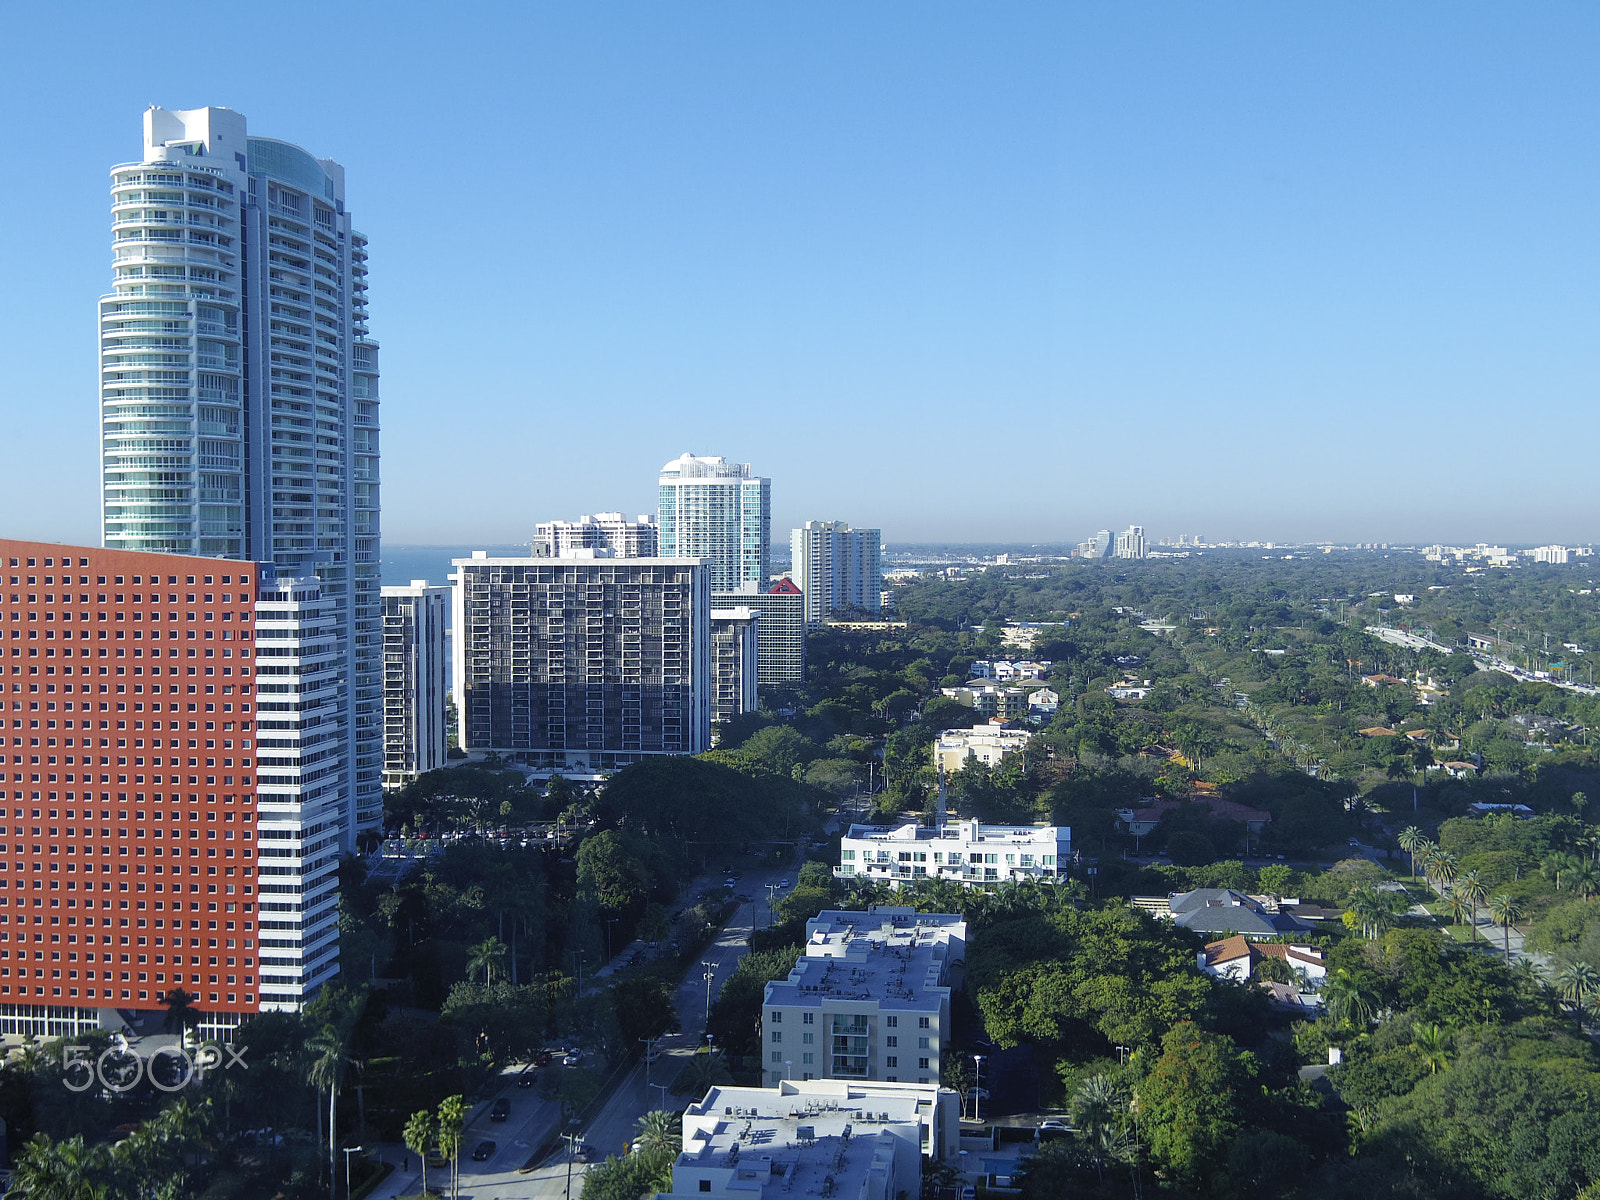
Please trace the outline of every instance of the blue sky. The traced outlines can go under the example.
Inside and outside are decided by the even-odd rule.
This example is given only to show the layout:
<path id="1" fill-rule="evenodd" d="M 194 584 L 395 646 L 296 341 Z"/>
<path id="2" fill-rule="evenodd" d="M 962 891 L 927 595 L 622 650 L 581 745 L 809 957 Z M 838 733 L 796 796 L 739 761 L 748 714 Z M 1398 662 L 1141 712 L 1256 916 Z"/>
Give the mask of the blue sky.
<path id="1" fill-rule="evenodd" d="M 10 133 L 0 206 L 0 405 L 9 431 L 0 502 L 11 535 L 96 540 L 95 298 L 109 287 L 108 166 L 138 156 L 142 109 L 222 104 L 246 113 L 252 130 L 343 161 L 356 224 L 373 239 L 373 332 L 384 342 L 384 529 L 392 542 L 517 542 L 540 520 L 605 509 L 651 510 L 658 466 L 685 450 L 746 460 L 773 479 L 775 530 L 812 517 L 881 526 L 889 540 L 1075 540 L 1106 524 L 1225 537 L 1591 541 L 1600 531 L 1600 496 L 1589 464 L 1599 431 L 1600 8 L 1590 4 L 495 5 L 467 4 L 7 6 L 1 87 Z"/>

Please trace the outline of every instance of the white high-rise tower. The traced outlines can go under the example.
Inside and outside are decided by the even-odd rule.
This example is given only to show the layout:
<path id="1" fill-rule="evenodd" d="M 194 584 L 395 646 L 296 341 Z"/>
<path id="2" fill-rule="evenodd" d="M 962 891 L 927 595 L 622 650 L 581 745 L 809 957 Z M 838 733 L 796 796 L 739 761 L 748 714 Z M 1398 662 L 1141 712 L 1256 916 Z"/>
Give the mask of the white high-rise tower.
<path id="1" fill-rule="evenodd" d="M 659 545 L 662 558 L 700 558 L 708 568 L 713 591 L 735 591 L 745 586 L 766 587 L 770 557 L 770 480 L 753 476 L 750 465 L 726 462 L 722 457 L 698 457 L 687 453 L 663 466 L 659 479 Z"/>
<path id="2" fill-rule="evenodd" d="M 345 792 L 345 841 L 381 820 L 383 736 L 382 632 L 379 598 L 378 346 L 367 333 L 367 246 L 345 210 L 343 168 L 286 142 L 247 136 L 245 116 L 223 107 L 176 111 L 152 107 L 144 115 L 144 159 L 112 168 L 114 290 L 100 301 L 103 541 L 108 548 L 241 558 L 272 564 L 283 577 L 316 576 L 331 611 L 341 685 L 336 717 L 346 743 L 339 783 Z"/>

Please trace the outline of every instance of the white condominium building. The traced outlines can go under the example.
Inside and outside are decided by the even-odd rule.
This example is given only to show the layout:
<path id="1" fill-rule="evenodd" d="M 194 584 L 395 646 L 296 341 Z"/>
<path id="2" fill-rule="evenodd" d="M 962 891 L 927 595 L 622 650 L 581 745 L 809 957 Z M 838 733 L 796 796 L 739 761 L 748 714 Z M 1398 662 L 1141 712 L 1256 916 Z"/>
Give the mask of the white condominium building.
<path id="1" fill-rule="evenodd" d="M 382 587 L 385 700 L 385 748 L 384 787 L 400 788 L 422 774 L 446 766 L 446 696 L 449 683 L 445 648 L 449 587 L 429 585 L 426 580 L 412 580 L 409 586 Z"/>
<path id="2" fill-rule="evenodd" d="M 833 873 L 840 879 L 899 884 L 927 879 L 947 880 L 971 886 L 1028 880 L 1052 882 L 1064 877 L 1072 856 L 1070 827 L 984 825 L 974 820 L 927 827 L 908 822 L 900 825 L 852 825 L 841 843 L 841 861 Z"/>
<path id="3" fill-rule="evenodd" d="M 337 637 L 347 803 L 342 836 L 348 850 L 357 828 L 377 826 L 382 816 L 383 674 L 379 595 L 379 462 L 378 347 L 368 330 L 367 240 L 351 226 L 342 167 L 287 142 L 248 135 L 244 115 L 222 107 L 177 111 L 153 107 L 143 114 L 143 158 L 112 168 L 113 291 L 99 301 L 104 546 L 269 562 L 284 576 L 317 576 Z"/>
<path id="4" fill-rule="evenodd" d="M 875 906 L 866 911 L 824 911 L 807 923 L 806 950 L 786 979 L 766 984 L 762 1028 L 762 1063 L 766 1079 L 774 1085 L 788 1079 L 833 1078 L 938 1084 L 941 1053 L 949 1038 L 951 986 L 965 958 L 966 923 L 960 915 L 919 913 L 906 907 Z"/>
<path id="5" fill-rule="evenodd" d="M 879 529 L 852 529 L 847 523 L 809 521 L 791 533 L 791 573 L 804 595 L 807 625 L 819 625 L 828 614 L 845 606 L 879 612 L 882 606 L 881 533 Z"/>
<path id="6" fill-rule="evenodd" d="M 673 1167 L 671 1190 L 657 1195 L 680 1200 L 785 1200 L 792 1196 L 834 1196 L 844 1200 L 892 1200 L 921 1195 L 922 1159 L 954 1165 L 959 1157 L 961 1099 L 954 1090 L 929 1085 L 813 1080 L 781 1082 L 770 1088 L 714 1087 L 682 1114 L 682 1149 Z"/>
<path id="7" fill-rule="evenodd" d="M 997 767 L 1006 754 L 1023 752 L 1032 735 L 1029 731 L 1005 729 L 997 725 L 985 725 L 967 729 L 953 729 L 942 731 L 933 746 L 934 765 L 937 770 L 947 773 L 954 773 L 965 765 L 970 755 L 987 767 Z"/>
<path id="8" fill-rule="evenodd" d="M 746 584 L 762 588 L 767 584 L 770 556 L 770 480 L 752 475 L 750 464 L 730 463 L 720 457 L 698 457 L 687 453 L 663 466 L 659 479 L 659 543 L 661 556 L 668 558 L 697 558 L 706 564 L 713 592 L 734 591 Z"/>
<path id="9" fill-rule="evenodd" d="M 614 557 L 656 557 L 659 552 L 659 529 L 654 515 L 642 514 L 634 521 L 627 520 L 621 512 L 604 512 L 592 515 L 582 515 L 577 522 L 555 521 L 537 523 L 532 551 L 535 556 L 558 557 L 577 549 L 609 549 Z"/>
<path id="10" fill-rule="evenodd" d="M 1131 525 L 1127 529 L 1116 536 L 1114 557 L 1126 559 L 1142 559 L 1146 557 L 1147 549 L 1143 526 Z"/>

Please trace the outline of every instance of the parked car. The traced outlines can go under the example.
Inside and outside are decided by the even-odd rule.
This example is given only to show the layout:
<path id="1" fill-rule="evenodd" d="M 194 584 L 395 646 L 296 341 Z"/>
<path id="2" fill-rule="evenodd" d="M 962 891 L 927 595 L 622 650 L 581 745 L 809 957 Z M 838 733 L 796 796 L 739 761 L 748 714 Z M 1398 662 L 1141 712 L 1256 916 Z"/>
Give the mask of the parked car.
<path id="1" fill-rule="evenodd" d="M 472 1152 L 472 1160 L 476 1162 L 485 1162 L 493 1157 L 497 1149 L 496 1142 L 486 1140 L 479 1143 Z"/>
<path id="2" fill-rule="evenodd" d="M 568 1067 L 574 1067 L 580 1064 L 582 1057 L 582 1053 L 581 1049 L 575 1047 L 567 1051 L 563 1059 L 563 1064 Z"/>
<path id="3" fill-rule="evenodd" d="M 553 1055 L 551 1051 L 547 1049 L 540 1049 L 536 1054 L 534 1058 L 534 1065 L 537 1067 L 543 1067 L 549 1065 L 553 1060 Z"/>
<path id="4" fill-rule="evenodd" d="M 510 1100 L 504 1096 L 494 1100 L 490 1113 L 490 1121 L 495 1122 L 503 1122 L 507 1120 L 510 1114 Z"/>

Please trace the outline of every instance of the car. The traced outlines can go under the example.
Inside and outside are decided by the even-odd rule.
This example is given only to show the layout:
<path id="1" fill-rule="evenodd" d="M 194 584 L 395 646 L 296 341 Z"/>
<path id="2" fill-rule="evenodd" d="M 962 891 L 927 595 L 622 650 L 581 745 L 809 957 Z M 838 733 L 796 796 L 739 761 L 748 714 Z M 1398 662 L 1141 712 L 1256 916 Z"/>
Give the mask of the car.
<path id="1" fill-rule="evenodd" d="M 490 1120 L 497 1123 L 506 1121 L 510 1114 L 510 1100 L 505 1097 L 500 1097 L 494 1101 L 490 1111 Z"/>
<path id="2" fill-rule="evenodd" d="M 496 1152 L 497 1146 L 494 1141 L 486 1140 L 479 1143 L 472 1152 L 472 1160 L 476 1162 L 485 1162 L 492 1158 Z"/>
<path id="3" fill-rule="evenodd" d="M 536 1077 L 533 1071 L 525 1071 L 517 1077 L 517 1087 L 523 1089 L 530 1089 L 535 1086 Z"/>
<path id="4" fill-rule="evenodd" d="M 1352 847 L 1360 847 L 1361 845 L 1359 839 L 1352 837 L 1348 839 L 1348 845 Z"/>
<path id="5" fill-rule="evenodd" d="M 791 881 L 786 878 L 779 881 L 778 884 L 779 888 L 786 889 L 791 886 Z"/>
<path id="6" fill-rule="evenodd" d="M 582 1051 L 577 1048 L 571 1048 L 565 1055 L 563 1059 L 563 1065 L 570 1067 L 575 1067 L 582 1061 Z"/>
<path id="7" fill-rule="evenodd" d="M 543 1067 L 549 1065 L 553 1060 L 553 1055 L 551 1051 L 547 1049 L 541 1049 L 536 1054 L 534 1058 L 534 1065 L 537 1067 Z"/>
<path id="8" fill-rule="evenodd" d="M 1040 1122 L 1037 1128 L 1040 1130 L 1049 1130 L 1068 1131 L 1070 1127 L 1065 1121 L 1055 1118 L 1049 1118 Z"/>

